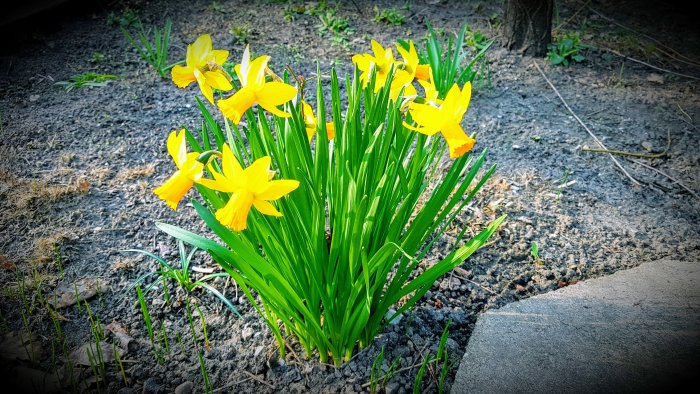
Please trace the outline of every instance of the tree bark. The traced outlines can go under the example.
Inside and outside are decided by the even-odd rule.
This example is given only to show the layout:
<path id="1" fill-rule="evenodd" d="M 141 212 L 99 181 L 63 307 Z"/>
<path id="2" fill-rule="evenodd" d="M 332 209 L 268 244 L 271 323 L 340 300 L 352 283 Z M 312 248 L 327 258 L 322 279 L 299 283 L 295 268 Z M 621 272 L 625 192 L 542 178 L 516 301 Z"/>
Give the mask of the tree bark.
<path id="1" fill-rule="evenodd" d="M 507 49 L 520 51 L 524 55 L 542 57 L 546 55 L 548 45 L 551 41 L 551 29 L 554 0 L 507 0 L 505 6 L 504 17 L 502 27 L 502 33 L 505 39 L 504 45 Z"/>

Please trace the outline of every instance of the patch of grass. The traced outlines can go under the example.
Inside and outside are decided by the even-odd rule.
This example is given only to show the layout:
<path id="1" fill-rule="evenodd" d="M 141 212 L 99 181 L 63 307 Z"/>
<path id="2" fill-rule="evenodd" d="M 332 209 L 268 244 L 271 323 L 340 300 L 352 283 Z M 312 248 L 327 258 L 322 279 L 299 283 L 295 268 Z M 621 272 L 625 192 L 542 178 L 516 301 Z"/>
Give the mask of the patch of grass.
<path id="1" fill-rule="evenodd" d="M 106 20 L 108 25 L 114 27 L 126 28 L 131 26 L 137 23 L 139 19 L 136 11 L 126 6 L 119 15 L 115 14 L 114 12 L 110 12 L 107 16 Z"/>
<path id="2" fill-rule="evenodd" d="M 140 21 L 137 23 L 137 42 L 125 28 L 120 26 L 121 31 L 127 40 L 136 50 L 141 58 L 153 67 L 160 76 L 165 79 L 169 70 L 177 63 L 169 65 L 167 63 L 169 45 L 169 41 L 172 25 L 171 19 L 167 19 L 162 29 L 153 28 L 152 39 L 150 30 L 146 30 Z"/>
<path id="3" fill-rule="evenodd" d="M 90 62 L 93 63 L 97 64 L 102 63 L 106 60 L 106 56 L 100 52 L 93 52 L 92 55 Z"/>
<path id="4" fill-rule="evenodd" d="M 283 14 L 285 21 L 289 22 L 293 22 L 297 16 L 302 15 L 318 16 L 327 10 L 326 6 L 325 1 L 322 1 L 317 4 L 308 4 L 310 5 L 302 4 L 290 4 L 283 10 Z"/>
<path id="5" fill-rule="evenodd" d="M 232 35 L 238 44 L 248 44 L 251 37 L 255 32 L 250 26 L 246 25 L 234 25 L 228 30 Z"/>
<path id="6" fill-rule="evenodd" d="M 532 241 L 530 251 L 531 257 L 533 258 L 533 262 L 537 265 L 543 265 L 543 262 L 540 257 L 539 252 L 538 244 L 534 241 Z"/>
<path id="7" fill-rule="evenodd" d="M 562 65 L 567 66 L 572 63 L 576 63 L 583 62 L 586 58 L 580 53 L 588 47 L 580 43 L 580 37 L 576 34 L 567 34 L 555 43 L 549 44 L 547 56 L 553 65 Z"/>
<path id="8" fill-rule="evenodd" d="M 56 82 L 56 85 L 62 86 L 67 93 L 75 89 L 86 87 L 104 87 L 111 81 L 117 79 L 117 75 L 107 74 L 103 74 L 92 72 L 83 73 L 71 76 L 69 80 Z"/>
<path id="9" fill-rule="evenodd" d="M 227 14 L 229 12 L 225 8 L 219 1 L 215 0 L 210 4 L 209 8 L 211 11 L 216 12 L 223 14 Z"/>
<path id="10" fill-rule="evenodd" d="M 152 163 L 150 164 L 140 166 L 127 168 L 119 172 L 115 178 L 116 180 L 120 180 L 122 181 L 127 180 L 131 180 L 144 177 L 148 177 L 152 175 L 155 171 L 155 164 Z"/>
<path id="11" fill-rule="evenodd" d="M 405 16 L 401 12 L 394 8 L 384 9 L 380 9 L 375 5 L 374 10 L 375 16 L 374 14 L 373 20 L 376 22 L 382 22 L 396 26 L 401 26 L 405 21 Z"/>
<path id="12" fill-rule="evenodd" d="M 349 21 L 345 18 L 338 16 L 335 10 L 329 9 L 318 15 L 321 23 L 318 26 L 318 32 L 321 37 L 325 37 L 330 35 L 331 44 L 346 47 L 349 45 L 347 36 L 353 32 L 353 29 L 349 26 Z"/>

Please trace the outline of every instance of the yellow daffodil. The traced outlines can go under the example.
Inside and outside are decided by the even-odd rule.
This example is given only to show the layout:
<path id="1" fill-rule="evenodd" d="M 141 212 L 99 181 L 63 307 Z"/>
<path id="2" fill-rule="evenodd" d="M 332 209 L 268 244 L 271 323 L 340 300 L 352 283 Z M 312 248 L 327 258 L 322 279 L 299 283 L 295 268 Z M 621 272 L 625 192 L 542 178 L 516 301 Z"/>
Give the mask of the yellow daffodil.
<path id="1" fill-rule="evenodd" d="M 395 74 L 391 85 L 390 98 L 396 100 L 401 89 L 405 87 L 404 96 L 416 96 L 417 92 L 412 83 L 416 78 L 421 85 L 431 79 L 432 71 L 429 65 L 425 65 L 419 64 L 419 58 L 413 41 L 409 41 L 409 48 L 405 49 L 400 45 L 396 46 L 397 50 L 401 55 L 403 60 Z"/>
<path id="2" fill-rule="evenodd" d="M 187 46 L 186 59 L 186 66 L 177 65 L 173 67 L 171 75 L 174 83 L 181 88 L 185 88 L 195 81 L 197 82 L 203 94 L 210 103 L 214 104 L 212 88 L 227 91 L 232 89 L 231 78 L 222 67 L 229 54 L 229 50 L 212 50 L 212 41 L 210 35 L 204 34 L 198 38 L 194 43 Z"/>
<path id="3" fill-rule="evenodd" d="M 230 198 L 224 207 L 216 211 L 215 215 L 218 221 L 235 231 L 241 231 L 247 229 L 247 218 L 252 207 L 254 207 L 263 214 L 279 217 L 283 215 L 268 201 L 276 200 L 294 190 L 299 186 L 299 182 L 295 180 L 271 180 L 271 174 L 269 170 L 271 159 L 268 155 L 257 160 L 244 170 L 237 161 L 228 145 L 224 145 L 222 153 L 222 174 L 213 171 L 214 180 L 200 178 L 199 183 L 211 189 L 223 192 L 230 193 Z"/>
<path id="4" fill-rule="evenodd" d="M 304 120 L 305 125 L 308 139 L 311 140 L 315 134 L 317 129 L 317 119 L 314 115 L 312 107 L 304 101 L 302 101 L 302 108 Z M 326 129 L 328 140 L 332 140 L 335 136 L 334 122 L 326 122 Z"/>
<path id="5" fill-rule="evenodd" d="M 394 54 L 391 48 L 383 48 L 376 40 L 371 40 L 372 49 L 374 53 L 374 56 L 369 54 L 358 54 L 353 56 L 352 60 L 357 66 L 361 73 L 360 77 L 365 86 L 369 83 L 370 77 L 370 72 L 373 68 L 376 75 L 376 79 L 374 91 L 377 92 L 385 85 L 391 67 L 395 62 Z"/>
<path id="6" fill-rule="evenodd" d="M 185 132 L 183 128 L 179 133 L 171 132 L 167 140 L 167 149 L 174 161 L 178 170 L 161 186 L 155 189 L 154 192 L 160 199 L 164 200 L 171 209 L 175 210 L 179 202 L 194 184 L 197 181 L 202 177 L 203 168 L 203 164 L 196 160 L 199 154 L 195 152 L 186 153 Z"/>
<path id="7" fill-rule="evenodd" d="M 426 135 L 432 135 L 440 131 L 448 144 L 451 159 L 456 158 L 471 150 L 475 144 L 475 140 L 467 135 L 460 125 L 462 119 L 467 110 L 471 96 L 471 83 L 468 81 L 460 92 L 458 84 L 453 85 L 440 106 L 436 107 L 430 104 L 424 104 L 412 103 L 409 108 L 413 121 L 420 127 L 414 127 L 404 122 L 404 126 L 410 129 Z"/>
<path id="8" fill-rule="evenodd" d="M 413 41 L 409 40 L 409 49 L 407 50 L 400 45 L 396 46 L 397 50 L 401 55 L 403 59 L 403 70 L 407 72 L 411 79 L 416 79 L 426 81 L 430 78 L 431 70 L 430 66 L 426 64 L 419 64 L 419 58 Z"/>
<path id="9" fill-rule="evenodd" d="M 235 123 L 239 123 L 244 113 L 256 103 L 269 112 L 280 117 L 290 117 L 290 113 L 279 110 L 277 107 L 291 100 L 297 94 L 297 88 L 279 81 L 266 82 L 267 63 L 271 60 L 269 56 L 260 56 L 251 61 L 249 48 L 247 45 L 240 64 L 236 65 L 234 69 L 243 87 L 229 98 L 218 101 L 218 105 L 223 114 Z"/>

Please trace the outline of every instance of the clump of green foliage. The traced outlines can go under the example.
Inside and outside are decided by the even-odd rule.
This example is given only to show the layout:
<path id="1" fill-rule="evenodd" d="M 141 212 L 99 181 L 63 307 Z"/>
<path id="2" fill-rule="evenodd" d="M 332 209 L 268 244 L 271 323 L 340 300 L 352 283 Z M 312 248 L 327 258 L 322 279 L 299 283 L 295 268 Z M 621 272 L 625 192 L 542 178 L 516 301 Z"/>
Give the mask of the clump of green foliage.
<path id="1" fill-rule="evenodd" d="M 550 61 L 553 65 L 557 65 L 561 64 L 567 66 L 572 63 L 578 63 L 584 61 L 585 57 L 580 53 L 587 47 L 581 43 L 579 36 L 575 34 L 568 34 L 555 43 L 550 44 L 548 47 L 548 53 L 547 55 Z"/>
<path id="2" fill-rule="evenodd" d="M 153 36 L 152 40 L 150 30 L 146 30 L 139 20 L 137 24 L 137 42 L 125 28 L 120 26 L 123 35 L 136 50 L 141 58 L 153 67 L 162 78 L 167 78 L 167 73 L 175 64 L 168 65 L 167 61 L 170 35 L 172 26 L 171 19 L 166 19 L 163 29 L 153 28 Z"/>
<path id="3" fill-rule="evenodd" d="M 402 25 L 405 21 L 405 16 L 395 8 L 383 9 L 380 10 L 376 5 L 373 10 L 375 14 L 373 18 L 374 22 L 382 22 L 393 25 L 398 26 Z"/>
<path id="4" fill-rule="evenodd" d="M 107 85 L 112 80 L 116 79 L 117 75 L 107 74 L 103 74 L 92 72 L 88 72 L 84 73 L 71 76 L 68 81 L 60 81 L 56 83 L 56 85 L 63 86 L 65 91 L 69 92 L 76 88 L 89 87 L 102 87 Z"/>
<path id="5" fill-rule="evenodd" d="M 127 28 L 137 24 L 139 20 L 138 15 L 136 11 L 126 6 L 122 11 L 120 15 L 118 15 L 113 12 L 109 13 L 106 18 L 107 24 L 114 27 Z"/>
<path id="6" fill-rule="evenodd" d="M 250 26 L 246 25 L 232 25 L 229 31 L 233 36 L 236 41 L 240 44 L 245 44 L 249 43 L 250 38 L 255 32 Z"/>

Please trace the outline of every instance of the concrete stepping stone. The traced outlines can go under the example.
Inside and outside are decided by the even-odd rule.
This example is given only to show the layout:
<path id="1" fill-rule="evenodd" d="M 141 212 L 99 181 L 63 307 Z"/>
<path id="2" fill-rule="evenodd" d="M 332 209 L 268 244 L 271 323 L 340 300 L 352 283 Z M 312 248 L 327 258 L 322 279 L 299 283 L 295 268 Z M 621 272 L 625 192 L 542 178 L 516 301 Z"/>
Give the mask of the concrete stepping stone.
<path id="1" fill-rule="evenodd" d="M 695 377 L 700 368 L 700 262 L 659 260 L 603 277 L 589 280 L 485 312 L 478 320 L 452 386 L 452 393 L 569 393 L 680 392 L 700 392 L 700 384 Z"/>

